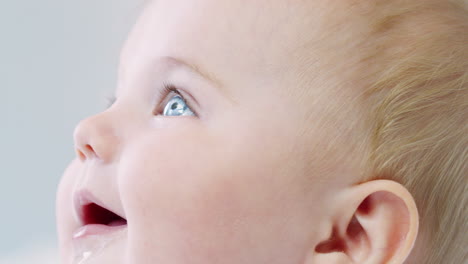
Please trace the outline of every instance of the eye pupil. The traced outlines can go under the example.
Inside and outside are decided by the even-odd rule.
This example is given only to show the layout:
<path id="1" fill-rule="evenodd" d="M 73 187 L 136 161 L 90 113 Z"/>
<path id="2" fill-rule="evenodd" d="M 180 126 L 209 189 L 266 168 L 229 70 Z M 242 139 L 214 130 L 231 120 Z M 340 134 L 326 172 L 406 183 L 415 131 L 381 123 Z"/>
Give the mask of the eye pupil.
<path id="1" fill-rule="evenodd" d="M 178 107 L 178 103 L 174 103 L 171 107 L 172 110 L 176 109 Z"/>

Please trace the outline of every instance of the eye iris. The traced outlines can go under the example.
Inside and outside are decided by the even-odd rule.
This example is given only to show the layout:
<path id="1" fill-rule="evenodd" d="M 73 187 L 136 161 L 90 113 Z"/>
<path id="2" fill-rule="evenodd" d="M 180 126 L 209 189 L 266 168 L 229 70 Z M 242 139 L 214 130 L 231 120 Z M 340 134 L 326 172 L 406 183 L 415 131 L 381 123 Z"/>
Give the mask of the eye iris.
<path id="1" fill-rule="evenodd" d="M 163 115 L 168 116 L 181 116 L 194 115 L 194 114 L 191 110 L 186 104 L 184 100 L 179 96 L 173 96 L 168 102 L 163 112 Z"/>

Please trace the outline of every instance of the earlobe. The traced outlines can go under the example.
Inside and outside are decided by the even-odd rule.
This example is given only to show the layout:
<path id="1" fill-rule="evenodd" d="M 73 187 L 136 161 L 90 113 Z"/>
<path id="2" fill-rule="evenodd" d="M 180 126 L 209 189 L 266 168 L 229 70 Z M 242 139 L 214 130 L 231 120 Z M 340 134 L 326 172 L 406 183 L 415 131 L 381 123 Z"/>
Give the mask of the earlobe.
<path id="1" fill-rule="evenodd" d="M 403 263 L 411 251 L 417 236 L 419 220 L 415 203 L 410 193 L 401 184 L 387 180 L 375 180 L 350 187 L 338 195 L 337 205 L 333 207 L 335 211 L 330 221 L 329 236 L 316 245 L 314 253 L 309 256 L 306 263 L 328 264 L 343 263 L 376 264 L 381 263 L 390 263 L 399 264 Z"/>

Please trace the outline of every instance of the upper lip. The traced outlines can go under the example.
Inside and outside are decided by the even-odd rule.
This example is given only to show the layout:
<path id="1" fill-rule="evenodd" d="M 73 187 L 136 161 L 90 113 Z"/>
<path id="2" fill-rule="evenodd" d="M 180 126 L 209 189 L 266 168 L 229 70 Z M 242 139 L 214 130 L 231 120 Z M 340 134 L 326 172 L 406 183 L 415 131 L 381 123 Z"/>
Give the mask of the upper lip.
<path id="1" fill-rule="evenodd" d="M 125 224 L 128 222 L 124 217 L 113 211 L 107 206 L 93 195 L 89 190 L 84 189 L 75 193 L 74 198 L 74 205 L 76 214 L 81 225 L 97 224 L 106 225 L 110 225 L 117 222 L 120 224 Z"/>

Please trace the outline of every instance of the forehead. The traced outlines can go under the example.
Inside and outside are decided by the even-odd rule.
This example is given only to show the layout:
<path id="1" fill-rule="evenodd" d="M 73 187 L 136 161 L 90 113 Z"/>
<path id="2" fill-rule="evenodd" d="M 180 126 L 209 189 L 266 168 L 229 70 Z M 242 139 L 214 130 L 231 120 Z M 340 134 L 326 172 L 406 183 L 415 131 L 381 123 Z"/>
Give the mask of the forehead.
<path id="1" fill-rule="evenodd" d="M 366 38 L 353 36 L 360 30 L 355 10 L 359 10 L 357 1 L 325 0 L 308 1 L 304 0 L 157 0 L 148 2 L 125 44 L 120 57 L 118 90 L 135 87 L 161 57 L 173 57 L 186 62 L 215 79 L 224 86 L 222 90 L 226 91 L 234 98 L 257 98 L 266 94 L 276 93 L 277 97 L 297 97 L 326 98 L 334 95 L 324 94 L 325 87 L 331 87 L 352 75 L 355 67 L 349 67 L 352 57 L 358 57 L 356 42 Z M 308 89 L 316 85 L 317 89 Z"/>
<path id="2" fill-rule="evenodd" d="M 310 23 L 304 20 L 310 20 L 314 17 L 304 10 L 304 5 L 299 1 L 256 1 L 234 0 L 225 1 L 203 0 L 190 1 L 170 0 L 149 2 L 133 29 L 122 51 L 121 62 L 127 71 L 136 70 L 143 65 L 147 65 L 161 57 L 172 57 L 179 58 L 211 73 L 225 83 L 247 76 L 235 76 L 241 72 L 255 76 L 265 74 L 269 71 L 281 71 L 292 52 L 302 45 L 301 41 L 304 39 L 304 31 Z"/>

